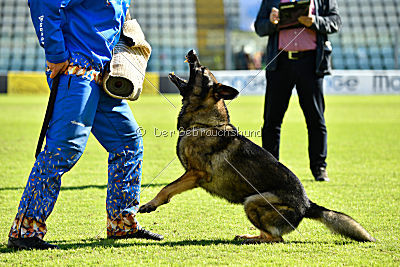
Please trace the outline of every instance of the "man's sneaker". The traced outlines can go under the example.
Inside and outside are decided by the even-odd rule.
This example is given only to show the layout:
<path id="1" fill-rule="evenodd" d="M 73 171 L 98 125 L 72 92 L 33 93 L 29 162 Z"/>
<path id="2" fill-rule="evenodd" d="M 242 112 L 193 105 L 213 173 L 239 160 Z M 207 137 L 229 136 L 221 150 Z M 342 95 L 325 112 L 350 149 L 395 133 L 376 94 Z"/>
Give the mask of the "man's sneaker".
<path id="1" fill-rule="evenodd" d="M 109 236 L 106 238 L 111 239 L 125 239 L 136 238 L 153 240 L 160 241 L 164 239 L 164 238 L 162 235 L 148 231 L 143 228 L 142 228 L 137 231 L 137 232 L 130 234 L 129 234 L 122 236 Z"/>
<path id="2" fill-rule="evenodd" d="M 330 181 L 329 177 L 328 179 L 327 171 L 325 167 L 319 167 L 311 170 L 314 177 L 316 181 Z"/>
<path id="3" fill-rule="evenodd" d="M 21 238 L 15 238 L 9 237 L 8 243 L 8 247 L 10 248 L 17 249 L 25 249 L 29 250 L 34 249 L 42 250 L 53 249 L 59 249 L 59 247 L 55 245 L 50 244 L 41 239 L 37 237 Z"/>

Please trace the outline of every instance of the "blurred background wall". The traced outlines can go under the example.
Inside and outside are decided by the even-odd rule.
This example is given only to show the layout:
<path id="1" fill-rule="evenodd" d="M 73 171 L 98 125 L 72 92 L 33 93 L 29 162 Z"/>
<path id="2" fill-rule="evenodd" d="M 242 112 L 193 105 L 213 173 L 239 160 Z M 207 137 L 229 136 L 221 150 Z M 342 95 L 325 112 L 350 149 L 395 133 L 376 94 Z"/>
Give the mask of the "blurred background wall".
<path id="1" fill-rule="evenodd" d="M 265 65 L 263 58 L 267 37 L 261 38 L 254 33 L 253 23 L 262 0 L 131 0 L 131 13 L 139 22 L 153 50 L 148 67 L 148 71 L 163 76 L 172 71 L 181 74 L 186 74 L 187 66 L 184 62 L 184 56 L 188 50 L 195 48 L 200 55 L 203 64 L 214 70 L 247 70 L 262 69 Z M 341 32 L 328 36 L 333 46 L 332 62 L 335 70 L 392 70 L 399 69 L 400 56 L 399 50 L 400 36 L 400 0 L 366 0 L 352 1 L 338 0 L 343 26 Z M 2 84 L 7 84 L 7 73 L 14 71 L 44 71 L 45 66 L 43 49 L 39 45 L 32 24 L 26 0 L 0 0 L 0 92 L 5 90 Z"/>

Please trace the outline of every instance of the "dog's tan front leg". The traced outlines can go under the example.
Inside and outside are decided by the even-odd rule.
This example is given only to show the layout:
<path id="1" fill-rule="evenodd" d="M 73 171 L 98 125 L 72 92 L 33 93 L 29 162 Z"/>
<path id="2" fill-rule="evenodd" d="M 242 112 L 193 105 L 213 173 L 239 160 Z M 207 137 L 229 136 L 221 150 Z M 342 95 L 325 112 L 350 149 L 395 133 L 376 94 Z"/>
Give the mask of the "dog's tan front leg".
<path id="1" fill-rule="evenodd" d="M 178 179 L 164 187 L 157 195 L 154 199 L 143 205 L 139 208 L 138 212 L 143 213 L 148 213 L 156 210 L 158 206 L 168 203 L 173 196 L 175 195 L 194 188 L 198 186 L 198 181 L 201 179 L 206 177 L 206 173 L 202 171 L 194 170 L 189 170 L 183 175 Z"/>

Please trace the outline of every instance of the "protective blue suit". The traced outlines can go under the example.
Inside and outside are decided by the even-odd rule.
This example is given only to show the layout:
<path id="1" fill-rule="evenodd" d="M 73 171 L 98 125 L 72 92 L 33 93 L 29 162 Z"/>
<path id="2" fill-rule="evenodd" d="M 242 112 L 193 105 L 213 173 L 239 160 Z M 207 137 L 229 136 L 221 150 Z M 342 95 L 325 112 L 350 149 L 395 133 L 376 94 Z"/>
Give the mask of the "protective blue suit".
<path id="1" fill-rule="evenodd" d="M 106 202 L 108 222 L 107 232 L 108 236 L 121 236 L 135 232 L 140 228 L 134 216 L 138 208 L 143 156 L 143 144 L 140 130 L 126 101 L 109 97 L 94 78 L 100 73 L 111 58 L 114 45 L 118 42 L 122 26 L 130 0 L 29 0 L 32 19 L 39 41 L 45 50 L 46 60 L 52 63 L 59 63 L 69 60 L 71 64 L 70 68 L 61 76 L 53 114 L 46 137 L 46 146 L 39 155 L 33 167 L 20 203 L 17 215 L 10 232 L 10 237 L 20 238 L 37 236 L 42 239 L 47 231 L 45 221 L 53 210 L 61 185 L 61 176 L 72 168 L 84 151 L 90 133 L 91 131 L 104 148 L 109 152 L 107 198 Z M 47 73 L 50 88 L 52 81 Z M 95 75 L 82 75 L 86 73 Z"/>
<path id="2" fill-rule="evenodd" d="M 36 0 L 29 0 L 32 21 L 34 25 L 40 44 L 45 48 L 46 60 L 52 63 L 59 63 L 71 58 L 71 62 L 77 61 L 79 66 L 84 66 L 88 63 L 96 70 L 101 70 L 111 58 L 112 54 L 112 49 L 119 39 L 122 23 L 125 19 L 126 12 L 129 6 L 130 0 L 44 0 L 40 1 Z"/>

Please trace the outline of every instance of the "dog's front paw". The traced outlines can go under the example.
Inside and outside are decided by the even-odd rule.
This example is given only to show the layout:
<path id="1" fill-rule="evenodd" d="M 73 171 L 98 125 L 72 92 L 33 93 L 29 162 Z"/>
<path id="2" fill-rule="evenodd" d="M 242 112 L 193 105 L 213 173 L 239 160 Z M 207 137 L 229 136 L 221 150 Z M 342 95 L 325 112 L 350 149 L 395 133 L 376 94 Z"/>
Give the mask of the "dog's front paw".
<path id="1" fill-rule="evenodd" d="M 140 213 L 149 213 L 156 210 L 157 208 L 158 207 L 154 205 L 150 202 L 149 202 L 145 204 L 140 207 L 138 211 Z"/>

